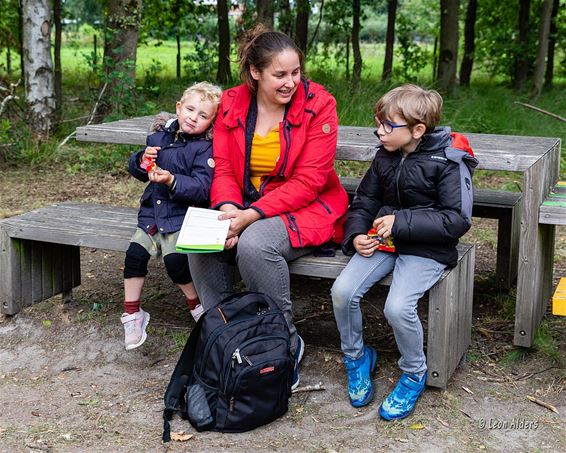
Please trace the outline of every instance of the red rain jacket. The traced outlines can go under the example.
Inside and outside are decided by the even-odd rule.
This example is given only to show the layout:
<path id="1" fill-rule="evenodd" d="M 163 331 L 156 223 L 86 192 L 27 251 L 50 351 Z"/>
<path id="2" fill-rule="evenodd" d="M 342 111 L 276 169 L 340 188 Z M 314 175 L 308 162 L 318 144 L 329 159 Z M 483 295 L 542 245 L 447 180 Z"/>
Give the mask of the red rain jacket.
<path id="1" fill-rule="evenodd" d="M 279 126 L 281 151 L 274 170 L 262 179 L 259 191 L 255 190 L 249 179 L 249 158 L 257 114 L 255 99 L 245 84 L 226 90 L 223 94 L 214 126 L 213 153 L 216 167 L 211 189 L 211 204 L 213 208 L 229 203 L 241 208 L 253 208 L 265 218 L 280 216 L 286 225 L 292 247 L 318 246 L 330 240 L 339 243 L 342 239 L 343 217 L 347 210 L 348 198 L 334 169 L 338 124 L 335 99 L 320 85 L 303 79 L 289 105 L 283 121 Z"/>

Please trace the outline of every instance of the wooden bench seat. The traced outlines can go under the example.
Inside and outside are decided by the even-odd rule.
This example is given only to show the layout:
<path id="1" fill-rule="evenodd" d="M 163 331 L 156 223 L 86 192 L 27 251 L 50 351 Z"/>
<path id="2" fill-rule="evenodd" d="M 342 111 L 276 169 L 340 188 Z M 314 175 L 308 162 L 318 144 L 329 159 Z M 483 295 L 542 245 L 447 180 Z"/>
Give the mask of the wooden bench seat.
<path id="1" fill-rule="evenodd" d="M 0 267 L 3 271 L 0 280 L 0 294 L 1 312 L 14 315 L 24 307 L 61 293 L 68 296 L 73 288 L 80 284 L 80 246 L 118 251 L 126 251 L 137 223 L 137 210 L 132 208 L 74 203 L 63 203 L 42 208 L 14 217 L 0 220 Z M 428 385 L 443 388 L 466 351 L 470 341 L 472 316 L 473 285 L 475 250 L 473 245 L 460 245 L 458 266 L 446 271 L 440 281 L 429 291 L 428 330 Z M 338 250 L 335 257 L 325 257 L 305 256 L 291 263 L 290 270 L 293 274 L 334 279 L 348 262 L 348 258 Z M 379 283 L 388 286 L 392 280 L 389 275 Z"/>

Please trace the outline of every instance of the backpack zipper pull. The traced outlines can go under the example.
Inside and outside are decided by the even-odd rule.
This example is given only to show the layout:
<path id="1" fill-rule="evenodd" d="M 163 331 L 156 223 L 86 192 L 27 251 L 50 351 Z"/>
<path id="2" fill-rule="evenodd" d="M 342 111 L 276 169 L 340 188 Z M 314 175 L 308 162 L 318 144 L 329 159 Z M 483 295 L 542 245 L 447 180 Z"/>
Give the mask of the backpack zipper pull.
<path id="1" fill-rule="evenodd" d="M 235 358 L 237 360 L 238 364 L 242 364 L 242 359 L 240 354 L 240 350 L 238 349 L 236 349 L 233 354 L 232 356 L 233 360 Z"/>
<path id="2" fill-rule="evenodd" d="M 253 364 L 251 360 L 246 355 L 242 355 L 243 359 L 247 362 L 249 366 L 252 366 Z"/>

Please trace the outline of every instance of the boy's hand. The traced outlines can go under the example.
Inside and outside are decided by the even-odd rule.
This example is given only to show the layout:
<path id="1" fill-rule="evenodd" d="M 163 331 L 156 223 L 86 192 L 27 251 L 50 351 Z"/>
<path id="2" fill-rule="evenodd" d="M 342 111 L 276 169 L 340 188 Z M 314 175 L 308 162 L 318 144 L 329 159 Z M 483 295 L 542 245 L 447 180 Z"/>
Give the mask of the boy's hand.
<path id="1" fill-rule="evenodd" d="M 147 146 L 142 156 L 142 161 L 147 158 L 148 158 L 154 161 L 157 159 L 158 151 L 162 148 L 158 147 L 153 147 Z"/>
<path id="2" fill-rule="evenodd" d="M 354 247 L 359 254 L 364 257 L 371 257 L 377 248 L 379 243 L 376 239 L 370 238 L 365 234 L 359 234 L 354 238 L 353 243 Z"/>
<path id="3" fill-rule="evenodd" d="M 156 169 L 148 173 L 148 177 L 151 182 L 165 184 L 169 187 L 171 187 L 174 181 L 174 176 L 168 171 L 160 168 L 156 168 Z"/>
<path id="4" fill-rule="evenodd" d="M 377 233 L 380 237 L 386 238 L 392 235 L 392 227 L 394 223 L 395 219 L 395 215 L 387 215 L 382 217 L 376 218 L 373 222 L 373 228 L 375 228 Z"/>

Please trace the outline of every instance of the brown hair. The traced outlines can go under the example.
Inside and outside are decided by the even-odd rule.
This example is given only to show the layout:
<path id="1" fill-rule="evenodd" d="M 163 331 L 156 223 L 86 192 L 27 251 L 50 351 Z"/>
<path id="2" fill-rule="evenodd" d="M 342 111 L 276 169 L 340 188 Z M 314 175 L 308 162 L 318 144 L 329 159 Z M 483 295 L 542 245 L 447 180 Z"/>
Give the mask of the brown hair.
<path id="1" fill-rule="evenodd" d="M 434 90 L 427 90 L 413 84 L 404 84 L 388 92 L 380 98 L 376 104 L 374 113 L 376 120 L 383 120 L 397 114 L 402 117 L 411 128 L 420 123 L 425 124 L 427 132 L 431 132 L 440 122 L 443 100 L 439 93 Z"/>
<path id="2" fill-rule="evenodd" d="M 244 32 L 240 42 L 238 55 L 239 57 L 240 77 L 243 82 L 247 84 L 250 89 L 254 94 L 257 90 L 257 82 L 251 75 L 250 67 L 253 66 L 260 72 L 270 64 L 273 56 L 278 53 L 288 49 L 295 51 L 299 57 L 301 72 L 303 72 L 304 60 L 304 55 L 291 38 L 283 33 L 270 30 L 262 24 L 258 24 L 252 29 Z"/>

